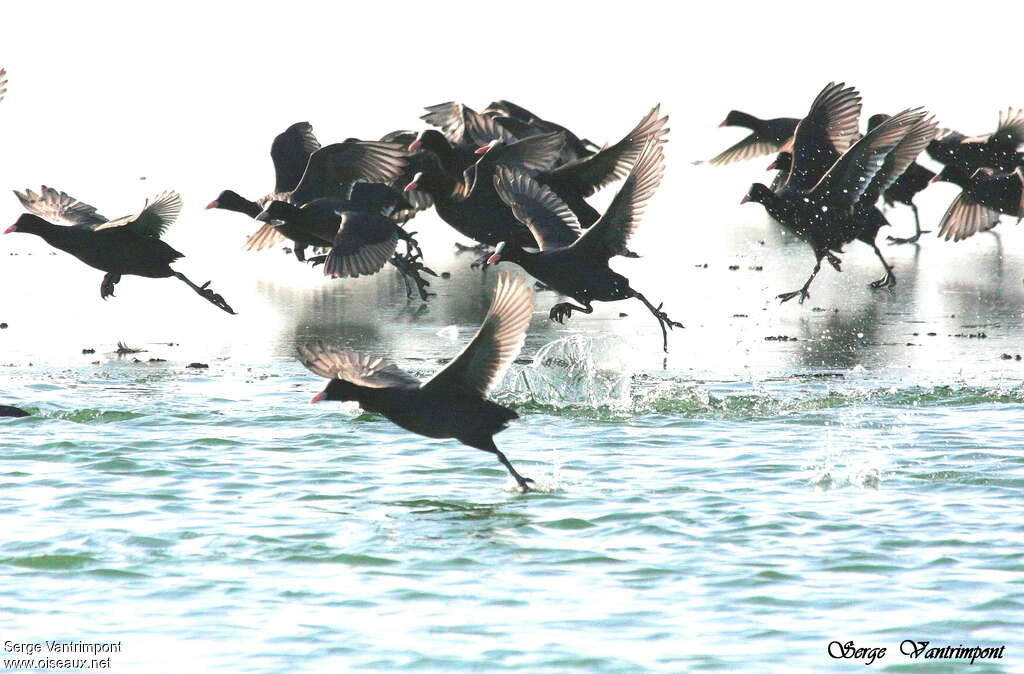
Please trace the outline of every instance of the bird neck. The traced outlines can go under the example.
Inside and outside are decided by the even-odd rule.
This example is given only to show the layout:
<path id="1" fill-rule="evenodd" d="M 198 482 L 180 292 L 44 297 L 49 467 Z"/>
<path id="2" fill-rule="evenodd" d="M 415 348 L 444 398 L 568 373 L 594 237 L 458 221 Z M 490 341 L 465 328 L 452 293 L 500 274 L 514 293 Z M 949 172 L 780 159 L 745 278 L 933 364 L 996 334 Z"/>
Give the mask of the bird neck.
<path id="1" fill-rule="evenodd" d="M 459 181 L 446 171 L 438 168 L 423 175 L 418 184 L 419 189 L 427 193 L 436 201 L 449 201 L 453 198 Z"/>
<path id="2" fill-rule="evenodd" d="M 758 200 L 763 206 L 770 216 L 776 220 L 784 223 L 787 219 L 787 211 L 784 199 L 770 189 L 766 188 L 760 191 Z"/>
<path id="3" fill-rule="evenodd" d="M 217 204 L 220 209 L 227 210 L 244 214 L 251 218 L 255 218 L 263 210 L 259 204 L 232 192 L 229 198 L 225 198 L 219 199 Z"/>
<path id="4" fill-rule="evenodd" d="M 740 111 L 734 111 L 730 116 L 730 125 L 742 127 L 752 130 L 756 130 L 760 128 L 762 124 L 762 120 L 747 113 Z"/>
<path id="5" fill-rule="evenodd" d="M 433 154 L 437 159 L 442 169 L 449 174 L 455 176 L 461 174 L 455 152 L 449 141 L 439 132 L 432 130 L 425 133 L 422 140 L 422 150 Z"/>
<path id="6" fill-rule="evenodd" d="M 74 228 L 64 226 L 56 225 L 40 217 L 33 214 L 26 214 L 21 217 L 17 225 L 17 232 L 38 235 L 49 243 L 60 240 L 66 236 L 68 232 Z"/>
<path id="7" fill-rule="evenodd" d="M 226 209 L 245 214 L 246 215 L 251 218 L 255 218 L 262 210 L 257 203 L 243 198 L 242 200 L 233 207 L 225 207 Z"/>

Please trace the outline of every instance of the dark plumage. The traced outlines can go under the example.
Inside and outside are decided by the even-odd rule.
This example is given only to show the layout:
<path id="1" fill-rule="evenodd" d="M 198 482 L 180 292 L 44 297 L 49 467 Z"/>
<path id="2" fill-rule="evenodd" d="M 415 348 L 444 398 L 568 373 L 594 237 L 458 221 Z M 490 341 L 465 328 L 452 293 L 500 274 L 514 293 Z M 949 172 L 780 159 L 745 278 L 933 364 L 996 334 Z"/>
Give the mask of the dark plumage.
<path id="1" fill-rule="evenodd" d="M 912 210 L 915 221 L 915 233 L 912 237 L 902 238 L 888 236 L 887 239 L 894 244 L 903 244 L 916 243 L 921 235 L 931 231 L 921 229 L 918 209 L 913 200 L 916 195 L 928 187 L 935 173 L 914 161 L 896 179 L 884 192 L 882 196 L 885 205 L 890 207 L 897 203 L 909 206 Z M 868 119 L 868 128 L 869 132 L 890 117 L 885 114 L 875 114 Z"/>
<path id="2" fill-rule="evenodd" d="M 539 134 L 557 132 L 563 132 L 566 139 L 562 149 L 562 161 L 567 162 L 579 160 L 591 155 L 600 149 L 595 143 L 581 138 L 564 126 L 541 118 L 525 108 L 507 100 L 501 100 L 490 103 L 481 114 L 494 118 L 498 124 L 518 138 Z"/>
<path id="3" fill-rule="evenodd" d="M 969 176 L 973 175 L 979 168 L 989 168 L 1001 173 L 1010 173 L 1016 168 L 1024 165 L 1024 154 L 1018 151 L 1024 143 L 1024 109 L 1008 108 L 1005 113 L 1000 113 L 999 124 L 995 132 L 981 136 L 968 137 L 961 133 L 945 129 L 928 145 L 927 152 L 930 157 L 943 165 L 956 169 Z"/>
<path id="4" fill-rule="evenodd" d="M 934 136 L 935 124 L 922 111 L 907 110 L 883 122 L 855 143 L 860 107 L 860 95 L 852 87 L 831 83 L 819 93 L 806 117 L 800 121 L 794 136 L 792 165 L 785 183 L 776 192 L 760 183 L 753 184 L 742 202 L 751 201 L 762 204 L 771 216 L 813 248 L 817 264 L 801 290 L 778 295 L 783 302 L 798 296 L 801 303 L 809 296 L 808 289 L 825 258 L 839 271 L 841 262 L 832 252 L 842 252 L 843 245 L 857 239 L 871 246 L 885 269 L 885 275 L 871 287 L 892 287 L 896 281 L 891 267 L 884 259 L 874 240 L 879 228 L 888 223 L 874 204 Z"/>
<path id="5" fill-rule="evenodd" d="M 16 407 L 0 405 L 0 417 L 9 417 L 18 418 L 31 416 L 29 413 Z M 0 77 L 2 77 L 3 72 L 0 70 Z"/>
<path id="6" fill-rule="evenodd" d="M 324 263 L 324 274 L 334 278 L 356 277 L 376 273 L 389 261 L 401 272 L 406 280 L 408 293 L 411 298 L 410 279 L 417 286 L 421 299 L 425 300 L 431 295 L 426 290 L 430 283 L 421 276 L 421 272 L 436 276 L 434 272 L 422 264 L 422 252 L 412 235 L 400 227 L 391 216 L 399 202 L 404 202 L 400 193 L 388 186 L 372 183 L 359 183 L 354 186 L 349 199 L 327 198 L 316 199 L 300 207 L 282 201 L 271 201 L 256 220 L 269 223 L 284 236 L 294 242 L 297 257 L 303 261 L 306 247 L 331 248 L 329 254 L 312 259 L 315 264 Z M 407 252 L 403 257 L 394 253 L 399 239 L 406 241 Z"/>
<path id="7" fill-rule="evenodd" d="M 225 209 L 243 213 L 255 219 L 271 201 L 286 202 L 301 206 L 319 198 L 342 196 L 357 181 L 388 183 L 398 178 L 405 168 L 407 151 L 398 143 L 350 140 L 320 147 L 308 123 L 302 122 L 293 125 L 275 139 L 271 151 L 276 173 L 275 191 L 256 202 L 247 200 L 231 190 L 223 190 L 218 197 L 207 205 L 206 209 Z M 283 237 L 267 223 L 247 239 L 245 250 L 261 250 L 281 242 Z"/>
<path id="8" fill-rule="evenodd" d="M 665 127 L 668 117 L 659 117 L 660 106 L 656 106 L 620 141 L 591 156 L 555 167 L 566 136 L 561 132 L 536 135 L 518 141 L 496 138 L 479 147 L 480 159 L 459 177 L 452 174 L 455 164 L 453 152 L 436 137 L 424 134 L 415 148 L 435 154 L 432 165 L 416 175 L 407 188 L 423 191 L 430 195 L 440 217 L 462 235 L 488 246 L 494 246 L 503 241 L 515 247 L 536 247 L 533 234 L 512 213 L 495 192 L 493 180 L 497 166 L 512 167 L 529 174 L 542 184 L 549 187 L 575 213 L 574 227 L 587 227 L 596 222 L 601 215 L 584 200 L 601 188 L 623 177 L 636 160 L 649 138 L 660 140 L 668 131 Z M 549 238 L 558 236 L 566 245 L 576 239 L 579 233 L 562 224 L 552 223 Z"/>
<path id="9" fill-rule="evenodd" d="M 208 288 L 209 282 L 199 286 L 169 265 L 184 256 L 161 240 L 161 236 L 177 217 L 182 207 L 181 197 L 175 192 L 164 192 L 151 201 L 137 214 L 109 220 L 98 214 L 95 208 L 54 189 L 43 186 L 40 196 L 28 189 L 25 194 L 14 191 L 29 213 L 24 214 L 3 233 L 17 232 L 35 234 L 52 246 L 70 254 L 92 267 L 107 272 L 99 290 L 103 299 L 113 295 L 115 286 L 124 274 L 154 278 L 177 277 L 205 299 L 224 311 L 235 313 L 222 297 Z M 55 225 L 43 217 L 68 222 L 69 226 Z"/>
<path id="10" fill-rule="evenodd" d="M 1019 219 L 1024 217 L 1024 168 L 1020 167 L 1009 173 L 997 173 L 989 169 L 978 169 L 969 177 L 961 169 L 947 166 L 932 180 L 951 182 L 961 187 L 961 192 L 949 206 L 940 223 L 938 236 L 947 240 L 960 241 L 980 232 L 990 230 L 997 224 L 1000 214 L 1010 215 Z"/>
<path id="11" fill-rule="evenodd" d="M 763 120 L 741 111 L 735 110 L 729 112 L 726 118 L 719 127 L 740 127 L 750 129 L 750 134 L 709 161 L 713 165 L 722 165 L 779 152 L 783 146 L 793 135 L 800 119 L 794 118 L 776 118 Z"/>
<path id="12" fill-rule="evenodd" d="M 420 118 L 429 124 L 440 129 L 453 154 L 458 174 L 476 162 L 475 153 L 476 149 L 496 139 L 501 139 L 507 142 L 515 142 L 518 138 L 498 124 L 492 117 L 483 116 L 471 108 L 453 101 L 426 107 L 427 112 Z"/>
<path id="13" fill-rule="evenodd" d="M 521 476 L 494 443 L 493 436 L 507 427 L 508 422 L 519 417 L 514 411 L 487 399 L 486 395 L 521 349 L 532 312 L 532 292 L 524 281 L 502 275 L 499 279 L 489 311 L 476 335 L 459 355 L 424 383 L 384 360 L 320 345 L 299 348 L 300 359 L 311 372 L 331 380 L 326 388 L 311 400 L 357 401 L 363 409 L 380 414 L 406 430 L 432 438 L 453 438 L 469 446 L 494 454 L 506 468 L 524 492 L 529 491 L 531 479 Z"/>
<path id="14" fill-rule="evenodd" d="M 550 188 L 576 215 L 581 227 L 588 228 L 599 219 L 600 213 L 586 202 L 585 198 L 592 196 L 600 189 L 624 177 L 636 161 L 650 137 L 661 139 L 670 131 L 665 126 L 668 120 L 668 116 L 660 117 L 660 105 L 654 107 L 645 117 L 618 142 L 582 159 L 576 159 L 548 170 L 534 171 L 533 176 L 536 181 Z M 498 157 L 498 163 L 530 172 L 529 167 L 515 164 L 515 157 Z M 478 150 L 490 153 L 501 147 L 502 140 L 496 140 Z"/>
<path id="15" fill-rule="evenodd" d="M 537 246 L 530 230 L 517 220 L 510 210 L 500 199 L 494 189 L 493 180 L 495 168 L 501 163 L 519 165 L 531 171 L 541 171 L 551 166 L 562 142 L 561 134 L 545 134 L 502 145 L 484 154 L 458 178 L 444 169 L 440 158 L 431 161 L 431 168 L 416 174 L 411 182 L 405 187 L 406 191 L 419 190 L 429 194 L 440 217 L 462 235 L 485 245 L 494 246 L 503 241 L 511 241 L 524 246 Z M 566 230 L 570 240 L 575 236 Z"/>
<path id="16" fill-rule="evenodd" d="M 275 137 L 271 147 L 271 154 L 275 175 L 275 190 L 256 201 L 248 200 L 231 190 L 224 190 L 206 208 L 228 210 L 244 214 L 251 218 L 255 218 L 271 200 L 288 200 L 291 192 L 296 186 L 301 178 L 310 156 L 321 147 L 309 122 L 297 122 Z M 248 239 L 246 250 L 261 249 L 278 243 L 283 239 L 271 228 L 264 226 Z"/>
<path id="17" fill-rule="evenodd" d="M 625 253 L 627 242 L 638 224 L 640 215 L 659 184 L 663 171 L 662 140 L 651 136 L 629 175 L 600 220 L 575 240 L 563 239 L 564 232 L 578 231 L 578 225 L 571 210 L 553 191 L 519 170 L 502 166 L 494 179 L 497 191 L 513 212 L 532 232 L 539 244 L 540 252 L 531 252 L 512 242 L 501 242 L 487 263 L 493 264 L 505 259 L 516 263 L 547 286 L 574 299 L 579 305 L 566 302 L 554 305 L 548 317 L 561 323 L 575 311 L 591 314 L 593 301 L 616 301 L 631 298 L 638 298 L 657 319 L 663 333 L 663 347 L 667 353 L 667 327 L 682 327 L 630 286 L 629 280 L 609 267 L 610 258 Z"/>

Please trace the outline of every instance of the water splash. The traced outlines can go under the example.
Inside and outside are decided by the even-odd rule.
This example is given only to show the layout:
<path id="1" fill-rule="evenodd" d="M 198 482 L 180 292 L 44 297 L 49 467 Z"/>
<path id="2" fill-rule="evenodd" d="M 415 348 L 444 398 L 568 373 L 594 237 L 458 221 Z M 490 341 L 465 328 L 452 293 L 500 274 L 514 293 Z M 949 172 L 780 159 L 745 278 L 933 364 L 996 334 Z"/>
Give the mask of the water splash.
<path id="1" fill-rule="evenodd" d="M 988 387 L 961 385 L 866 387 L 846 381 L 841 377 L 813 377 L 797 374 L 769 381 L 708 383 L 634 372 L 627 359 L 628 344 L 616 336 L 592 337 L 577 335 L 549 343 L 539 351 L 532 364 L 512 367 L 494 394 L 497 401 L 513 407 L 521 414 L 544 414 L 596 420 L 615 420 L 648 414 L 666 414 L 689 419 L 747 420 L 762 419 L 841 408 L 854 408 L 866 406 L 911 409 L 926 407 L 967 407 L 986 404 L 1019 404 L 1024 402 L 1024 384 Z M 801 382 L 801 390 L 793 391 L 792 382 Z M 864 476 L 865 484 L 874 481 L 873 476 Z"/>
<path id="2" fill-rule="evenodd" d="M 617 336 L 590 337 L 575 335 L 548 344 L 541 348 L 530 366 L 515 366 L 505 377 L 499 396 L 511 403 L 537 402 L 558 407 L 579 406 L 594 408 L 628 408 L 631 403 L 631 382 L 633 374 L 623 354 L 629 345 Z"/>

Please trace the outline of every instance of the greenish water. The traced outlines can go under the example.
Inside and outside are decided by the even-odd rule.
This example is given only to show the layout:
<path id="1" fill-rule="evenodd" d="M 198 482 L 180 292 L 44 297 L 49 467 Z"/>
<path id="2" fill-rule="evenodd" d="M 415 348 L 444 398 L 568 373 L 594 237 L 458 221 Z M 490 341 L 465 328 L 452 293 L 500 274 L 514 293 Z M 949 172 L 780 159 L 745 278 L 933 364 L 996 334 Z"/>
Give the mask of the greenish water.
<path id="1" fill-rule="evenodd" d="M 862 661 L 830 659 L 826 647 L 834 640 L 890 649 L 872 668 L 890 671 L 963 671 L 964 661 L 915 662 L 897 653 L 901 640 L 1007 647 L 1005 659 L 977 663 L 970 671 L 1020 671 L 1024 601 L 1022 365 L 1001 355 L 1020 351 L 1019 278 L 939 293 L 872 294 L 824 284 L 814 307 L 775 307 L 769 292 L 799 274 L 782 265 L 784 246 L 750 259 L 781 269 L 766 291 L 750 292 L 751 279 L 724 269 L 704 272 L 716 296 L 664 292 L 687 328 L 672 335 L 672 354 L 662 357 L 657 329 L 633 306 L 607 307 L 562 329 L 545 320 L 553 295 L 541 292 L 524 355 L 493 394 L 523 416 L 496 439 L 521 472 L 538 480 L 540 492 L 521 496 L 493 457 L 450 442 L 421 439 L 349 406 L 307 403 L 322 384 L 292 358 L 295 343 L 320 338 L 388 355 L 416 374 L 427 375 L 459 349 L 485 311 L 491 283 L 457 263 L 427 311 L 406 304 L 396 278 L 318 286 L 238 282 L 230 298 L 242 312 L 236 321 L 215 315 L 173 285 L 136 280 L 115 302 L 66 303 L 64 332 L 28 298 L 7 308 L 0 401 L 23 405 L 36 416 L 0 421 L 0 596 L 3 639 L 122 641 L 123 652 L 112 656 L 115 671 L 491 671 L 560 672 L 864 670 Z M 169 293 L 177 311 L 164 314 L 161 303 L 132 318 L 132 287 Z M 120 339 L 147 351 L 122 357 L 111 353 Z M 912 259 L 898 252 L 897 272 L 913 279 Z M 102 310 L 106 325 L 74 317 Z M 986 338 L 957 337 L 983 329 Z"/>

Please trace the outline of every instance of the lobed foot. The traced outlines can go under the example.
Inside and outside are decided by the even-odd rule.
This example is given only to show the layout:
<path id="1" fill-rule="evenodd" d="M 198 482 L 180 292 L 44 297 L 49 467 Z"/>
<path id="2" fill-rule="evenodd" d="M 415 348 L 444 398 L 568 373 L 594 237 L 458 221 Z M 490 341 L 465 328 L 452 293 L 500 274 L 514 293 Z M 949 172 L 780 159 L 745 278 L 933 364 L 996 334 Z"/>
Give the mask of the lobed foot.
<path id="1" fill-rule="evenodd" d="M 887 271 L 885 275 L 880 279 L 869 284 L 869 287 L 876 289 L 885 288 L 890 288 L 895 287 L 897 283 L 895 275 L 891 271 Z"/>
<path id="2" fill-rule="evenodd" d="M 657 319 L 671 329 L 676 327 L 681 328 L 685 328 L 685 326 L 678 322 L 671 320 L 668 316 L 662 309 L 664 303 L 660 303 L 654 312 Z"/>
<path id="3" fill-rule="evenodd" d="M 101 299 L 105 300 L 109 297 L 113 297 L 116 283 L 120 281 L 121 276 L 117 274 L 107 273 L 104 276 L 100 289 Z"/>
<path id="4" fill-rule="evenodd" d="M 411 261 L 422 260 L 424 256 L 418 242 L 413 238 L 417 232 L 409 232 L 405 235 L 404 239 L 406 246 L 406 258 Z"/>
<path id="5" fill-rule="evenodd" d="M 530 488 L 529 483 L 534 483 L 535 485 L 535 481 L 531 478 L 520 476 L 516 476 L 517 482 L 519 487 L 523 493 L 528 493 L 534 490 Z"/>
<path id="6" fill-rule="evenodd" d="M 777 299 L 779 299 L 780 303 L 784 303 L 798 296 L 800 297 L 799 302 L 802 305 L 809 297 L 809 293 L 806 288 L 799 289 L 801 290 L 784 293 L 777 295 Z"/>
<path id="7" fill-rule="evenodd" d="M 437 295 L 428 291 L 429 281 L 422 277 L 421 272 L 437 278 L 438 274 L 424 265 L 412 255 L 408 254 L 404 256 L 393 255 L 391 262 L 401 273 L 406 287 L 407 299 L 413 299 L 413 291 L 412 284 L 414 283 L 422 301 L 427 301 L 429 297 Z"/>
<path id="8" fill-rule="evenodd" d="M 549 319 L 564 325 L 564 320 L 571 317 L 573 309 L 572 305 L 565 303 L 559 303 L 552 307 L 549 313 Z"/>
<path id="9" fill-rule="evenodd" d="M 202 297 L 229 314 L 237 314 L 224 299 L 221 295 L 208 288 L 211 282 L 210 280 L 200 286 L 197 291 Z"/>

